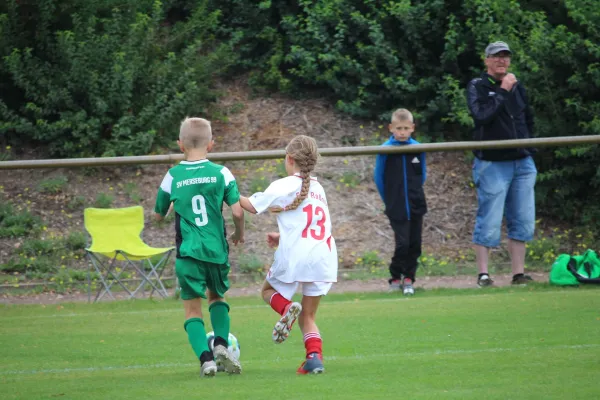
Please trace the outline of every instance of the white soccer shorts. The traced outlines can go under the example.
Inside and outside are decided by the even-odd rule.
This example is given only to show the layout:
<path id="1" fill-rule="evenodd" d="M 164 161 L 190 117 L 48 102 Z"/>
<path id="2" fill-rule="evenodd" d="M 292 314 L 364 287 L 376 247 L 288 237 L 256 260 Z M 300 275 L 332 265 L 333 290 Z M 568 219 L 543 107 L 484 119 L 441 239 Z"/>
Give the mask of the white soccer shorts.
<path id="1" fill-rule="evenodd" d="M 267 277 L 267 282 L 278 292 L 285 298 L 290 301 L 298 289 L 301 284 L 302 286 L 302 294 L 305 296 L 323 296 L 327 294 L 331 288 L 333 284 L 332 282 L 300 282 L 286 283 L 270 277 Z"/>

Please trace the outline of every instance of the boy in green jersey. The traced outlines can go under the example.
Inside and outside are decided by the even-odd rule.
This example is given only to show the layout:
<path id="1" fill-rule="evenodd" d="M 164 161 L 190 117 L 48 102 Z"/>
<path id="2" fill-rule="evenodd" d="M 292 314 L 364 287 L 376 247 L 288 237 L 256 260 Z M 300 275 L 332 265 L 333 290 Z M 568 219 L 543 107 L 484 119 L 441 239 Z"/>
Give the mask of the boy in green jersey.
<path id="1" fill-rule="evenodd" d="M 228 340 L 230 327 L 229 306 L 223 298 L 229 287 L 228 243 L 225 234 L 222 207 L 224 202 L 231 208 L 236 229 L 230 240 L 235 244 L 244 242 L 244 214 L 239 202 L 240 194 L 234 177 L 227 167 L 210 162 L 206 157 L 214 145 L 210 122 L 201 118 L 186 118 L 181 124 L 178 144 L 185 157 L 184 161 L 170 169 L 165 176 L 158 191 L 155 208 L 157 219 L 165 218 L 171 208 L 175 212 L 177 256 L 175 266 L 185 310 L 185 328 L 190 343 L 201 364 L 200 376 L 214 376 L 217 371 L 217 363 L 223 365 L 228 373 L 241 373 L 241 364 L 228 350 Z M 215 334 L 213 353 L 209 350 L 202 313 L 201 298 L 208 299 L 211 323 Z"/>

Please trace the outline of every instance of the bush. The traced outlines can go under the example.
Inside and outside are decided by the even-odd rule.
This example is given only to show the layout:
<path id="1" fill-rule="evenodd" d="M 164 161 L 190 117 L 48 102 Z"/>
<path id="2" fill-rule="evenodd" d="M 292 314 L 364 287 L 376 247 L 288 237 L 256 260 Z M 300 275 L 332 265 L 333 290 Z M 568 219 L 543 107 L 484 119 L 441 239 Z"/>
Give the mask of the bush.
<path id="1" fill-rule="evenodd" d="M 51 237 L 39 239 L 33 238 L 25 240 L 22 244 L 5 263 L 0 264 L 0 271 L 12 273 L 16 272 L 21 273 L 27 273 L 31 278 L 40 279 L 44 279 L 56 272 L 60 266 L 72 263 L 84 257 L 85 238 L 83 232 L 73 232 L 67 236 L 61 237 Z"/>
<path id="2" fill-rule="evenodd" d="M 43 144 L 55 156 L 123 155 L 148 153 L 152 146 L 172 141 L 179 120 L 186 115 L 204 115 L 215 96 L 210 84 L 213 78 L 231 72 L 250 71 L 250 82 L 258 89 L 271 88 L 298 96 L 327 95 L 341 111 L 360 117 L 387 120 L 393 108 L 404 107 L 414 110 L 421 130 L 433 141 L 470 139 L 472 122 L 466 107 L 465 86 L 483 69 L 482 52 L 488 41 L 506 40 L 514 51 L 513 70 L 526 87 L 536 116 L 537 136 L 600 135 L 600 7 L 591 0 L 540 1 L 534 0 L 436 0 L 379 2 L 359 0 L 246 1 L 242 0 L 139 0 L 88 0 L 26 2 L 10 0 L 0 3 L 0 134 L 9 137 L 7 144 Z M 542 149 L 536 159 L 539 171 L 537 198 L 540 212 L 600 229 L 600 187 L 600 146 Z"/>
<path id="3" fill-rule="evenodd" d="M 147 154 L 153 145 L 173 141 L 179 121 L 187 115 L 205 115 L 207 106 L 216 96 L 210 88 L 213 78 L 227 69 L 234 59 L 229 45 L 219 45 L 212 39 L 211 32 L 217 25 L 220 12 L 208 12 L 203 2 L 197 2 L 193 9 L 178 19 L 173 17 L 175 1 L 162 2 L 151 0 L 99 1 L 75 0 L 68 2 L 46 0 L 28 4 L 15 0 L 9 0 L 0 6 L 0 54 L 4 61 L 0 66 L 0 135 L 18 135 L 20 142 L 45 145 L 52 155 L 61 157 Z"/>
<path id="4" fill-rule="evenodd" d="M 562 230 L 556 228 L 546 232 L 542 229 L 538 229 L 538 234 L 536 238 L 527 244 L 526 261 L 528 265 L 543 266 L 548 272 L 556 259 L 560 254 L 581 255 L 588 249 L 598 249 L 600 242 L 592 230 L 583 228 Z"/>
<path id="5" fill-rule="evenodd" d="M 67 204 L 67 208 L 71 211 L 73 211 L 84 208 L 85 203 L 85 198 L 82 196 L 72 196 Z"/>
<path id="6" fill-rule="evenodd" d="M 261 260 L 255 255 L 251 254 L 241 254 L 238 260 L 238 266 L 241 273 L 253 275 L 264 276 L 265 272 L 265 263 Z"/>
<path id="7" fill-rule="evenodd" d="M 137 204 L 141 202 L 142 198 L 139 192 L 139 190 L 135 182 L 129 182 L 125 184 L 124 189 L 125 192 L 132 201 Z"/>
<path id="8" fill-rule="evenodd" d="M 99 208 L 109 208 L 111 207 L 114 200 L 114 196 L 110 194 L 107 194 L 102 192 L 97 195 L 94 205 L 94 207 Z"/>
<path id="9" fill-rule="evenodd" d="M 68 249 L 72 251 L 76 251 L 85 249 L 87 240 L 85 233 L 81 232 L 71 232 L 65 239 L 65 244 Z"/>
<path id="10" fill-rule="evenodd" d="M 7 237 L 14 237 L 25 236 L 33 233 L 34 234 L 41 229 L 41 220 L 37 217 L 33 215 L 27 210 L 15 210 L 14 206 L 1 196 L 0 197 L 0 238 Z"/>
<path id="11" fill-rule="evenodd" d="M 472 121 L 466 106 L 465 87 L 483 68 L 482 52 L 489 41 L 506 40 L 514 51 L 513 70 L 526 87 L 536 116 L 536 133 L 539 137 L 600 134 L 600 9 L 595 2 L 587 0 L 569 0 L 558 2 L 535 0 L 438 0 L 379 2 L 356 0 L 335 0 L 299 1 L 296 6 L 284 1 L 265 1 L 258 3 L 231 0 L 217 2 L 225 20 L 236 26 L 220 29 L 219 34 L 246 51 L 242 65 L 255 67 L 252 80 L 257 86 L 289 91 L 295 95 L 314 91 L 330 97 L 341 111 L 360 117 L 387 119 L 394 108 L 405 107 L 414 110 L 418 118 L 419 128 L 435 141 L 471 138 Z M 539 171 L 537 197 L 541 212 L 598 229 L 600 218 L 600 168 L 600 147 L 590 146 L 542 149 L 536 159 Z"/>
<path id="12" fill-rule="evenodd" d="M 377 251 L 366 251 L 355 260 L 355 265 L 360 266 L 367 269 L 371 272 L 375 272 L 378 269 L 384 268 L 386 265 L 386 263 L 381 257 Z"/>
<path id="13" fill-rule="evenodd" d="M 66 186 L 68 182 L 67 177 L 63 176 L 59 176 L 47 179 L 39 183 L 38 190 L 42 193 L 52 194 L 56 194 L 62 192 Z"/>

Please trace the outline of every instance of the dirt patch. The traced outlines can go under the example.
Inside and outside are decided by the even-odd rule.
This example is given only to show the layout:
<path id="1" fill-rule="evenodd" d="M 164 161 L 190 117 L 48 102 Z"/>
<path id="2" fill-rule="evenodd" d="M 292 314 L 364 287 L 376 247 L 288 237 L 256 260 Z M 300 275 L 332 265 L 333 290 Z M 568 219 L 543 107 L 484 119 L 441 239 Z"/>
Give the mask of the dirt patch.
<path id="1" fill-rule="evenodd" d="M 93 206 L 101 194 L 111 197 L 113 208 L 140 204 L 145 208 L 147 222 L 143 237 L 153 246 L 172 245 L 174 234 L 173 225 L 162 226 L 150 222 L 156 191 L 169 165 L 142 165 L 135 167 L 16 170 L 2 175 L 0 182 L 5 196 L 20 208 L 27 208 L 43 219 L 47 228 L 43 236 L 60 235 L 76 230 L 83 231 L 83 207 Z M 242 108 L 242 110 L 227 117 L 227 122 L 213 121 L 217 151 L 236 151 L 282 149 L 293 135 L 306 134 L 316 138 L 320 147 L 330 147 L 382 143 L 388 135 L 383 125 L 373 121 L 362 121 L 338 114 L 330 104 L 320 100 L 296 100 L 280 96 L 268 98 L 250 98 L 250 90 L 239 80 L 220 88 L 224 95 L 218 104 L 224 109 Z M 343 258 L 350 264 L 362 251 L 377 250 L 385 260 L 390 259 L 393 246 L 393 235 L 383 211 L 383 206 L 372 179 L 374 156 L 358 157 L 322 157 L 316 172 L 327 193 L 334 226 L 334 233 Z M 425 188 L 430 210 L 424 221 L 424 242 L 426 251 L 441 253 L 468 248 L 475 208 L 475 194 L 470 185 L 470 169 L 462 153 L 428 154 L 428 179 Z M 249 216 L 248 239 L 244 248 L 234 248 L 231 256 L 234 264 L 242 253 L 253 254 L 267 265 L 273 254 L 264 241 L 265 233 L 276 228 L 275 218 L 264 216 Z M 236 175 L 242 194 L 249 195 L 260 186 L 255 183 L 261 179 L 266 184 L 277 177 L 275 161 L 225 162 Z M 39 190 L 40 184 L 58 176 L 64 176 L 69 180 L 63 192 L 54 195 L 42 194 Z M 0 239 L 0 260 L 7 260 L 24 239 Z M 36 154 L 27 154 L 24 158 L 36 158 Z M 164 151 L 178 152 L 174 146 Z M 76 200 L 83 204 L 72 206 Z"/>
<path id="2" fill-rule="evenodd" d="M 112 198 L 111 207 L 144 206 L 146 221 L 143 238 L 151 246 L 161 247 L 174 245 L 174 223 L 157 224 L 152 219 L 156 190 L 170 165 L 141 165 L 124 167 L 25 170 L 9 171 L 0 175 L 0 189 L 6 198 L 21 209 L 27 209 L 43 219 L 45 227 L 41 237 L 62 236 L 74 231 L 83 232 L 83 209 L 94 205 L 100 195 Z M 388 136 L 385 124 L 375 121 L 365 121 L 338 114 L 332 105 L 322 100 L 299 100 L 277 95 L 255 99 L 242 78 L 219 88 L 223 95 L 219 102 L 219 109 L 234 110 L 225 120 L 213 120 L 217 152 L 235 152 L 282 149 L 293 135 L 304 134 L 315 137 L 320 147 L 381 144 Z M 375 254 L 383 265 L 391 259 L 394 245 L 393 234 L 372 178 L 375 156 L 354 157 L 323 157 L 317 167 L 316 174 L 326 191 L 340 258 L 340 270 L 356 267 L 357 261 L 366 251 Z M 429 211 L 424 220 L 423 241 L 425 253 L 449 257 L 458 263 L 469 250 L 476 208 L 476 195 L 471 183 L 471 169 L 465 152 L 431 153 L 427 155 L 428 176 L 425 188 Z M 231 248 L 230 259 L 234 275 L 252 269 L 267 270 L 274 254 L 265 241 L 266 233 L 278 229 L 274 216 L 247 215 L 246 245 Z M 243 196 L 265 189 L 269 182 L 279 177 L 282 169 L 276 160 L 256 161 L 224 163 L 233 171 Z M 0 239 L 0 265 L 18 252 L 25 239 Z M 68 181 L 61 193 L 49 195 L 39 192 L 40 184 L 56 176 L 65 176 Z M 80 256 L 64 261 L 67 267 L 85 269 L 88 263 Z M 178 153 L 175 143 L 177 128 L 173 128 L 173 147 L 162 152 Z M 225 213 L 229 232 L 233 229 L 227 209 Z M 40 158 L 34 153 L 27 153 L 22 158 Z M 0 283 L 10 283 L 8 277 L 0 275 Z"/>

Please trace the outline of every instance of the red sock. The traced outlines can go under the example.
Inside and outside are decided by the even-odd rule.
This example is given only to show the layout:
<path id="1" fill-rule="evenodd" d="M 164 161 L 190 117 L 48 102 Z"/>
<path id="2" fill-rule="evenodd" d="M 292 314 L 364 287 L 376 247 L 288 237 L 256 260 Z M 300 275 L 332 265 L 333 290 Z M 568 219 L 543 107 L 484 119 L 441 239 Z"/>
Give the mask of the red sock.
<path id="1" fill-rule="evenodd" d="M 284 315 L 286 310 L 291 303 L 292 302 L 286 299 L 283 296 L 277 292 L 275 292 L 271 297 L 269 302 L 273 310 L 279 314 L 283 316 Z"/>
<path id="2" fill-rule="evenodd" d="M 304 335 L 304 342 L 307 356 L 312 353 L 317 353 L 322 357 L 322 340 L 320 334 L 317 332 L 309 332 Z"/>

